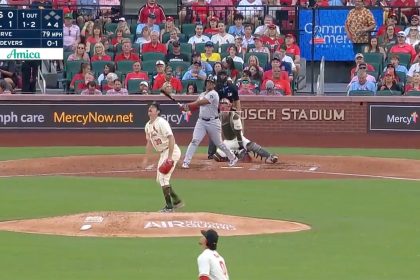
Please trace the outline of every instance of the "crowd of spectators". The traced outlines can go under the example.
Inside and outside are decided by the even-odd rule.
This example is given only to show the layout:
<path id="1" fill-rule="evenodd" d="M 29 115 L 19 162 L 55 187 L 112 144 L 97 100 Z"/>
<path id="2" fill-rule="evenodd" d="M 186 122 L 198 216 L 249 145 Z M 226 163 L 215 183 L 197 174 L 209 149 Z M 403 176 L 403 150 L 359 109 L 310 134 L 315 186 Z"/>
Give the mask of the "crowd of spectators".
<path id="1" fill-rule="evenodd" d="M 295 89 L 294 81 L 301 68 L 300 50 L 294 33 L 284 32 L 280 21 L 271 14 L 264 14 L 263 5 L 308 5 L 309 1 L 233 0 L 194 0 L 182 1 L 178 19 L 165 15 L 165 9 L 154 0 L 149 0 L 139 9 L 138 20 L 130 23 L 112 7 L 117 0 L 108 0 L 105 6 L 89 0 L 73 0 L 64 8 L 65 14 L 63 31 L 64 59 L 57 64 L 58 69 L 63 71 L 66 79 L 65 88 L 69 93 L 84 94 L 156 94 L 162 91 L 170 91 L 174 94 L 196 94 L 202 91 L 206 77 L 211 74 L 218 78 L 222 72 L 228 75 L 228 82 L 241 94 L 270 94 L 292 95 Z M 420 41 L 420 29 L 418 11 L 404 6 L 404 1 L 397 0 L 390 4 L 400 8 L 397 13 L 389 8 L 389 1 L 374 2 L 359 0 L 337 0 L 333 1 L 316 1 L 315 6 L 355 6 L 350 12 L 345 25 L 348 37 L 353 43 L 358 53 L 355 58 L 355 65 L 350 74 L 349 92 L 365 90 L 373 92 L 387 90 L 406 92 L 411 89 L 415 74 L 420 70 L 418 45 Z M 12 62 L 0 61 L 1 80 L 7 84 L 5 92 L 11 92 L 21 84 Z M 377 26 L 372 14 L 365 5 L 379 5 L 384 8 L 386 20 L 383 26 Z M 58 3 L 40 0 L 31 4 L 37 8 L 53 8 Z"/>

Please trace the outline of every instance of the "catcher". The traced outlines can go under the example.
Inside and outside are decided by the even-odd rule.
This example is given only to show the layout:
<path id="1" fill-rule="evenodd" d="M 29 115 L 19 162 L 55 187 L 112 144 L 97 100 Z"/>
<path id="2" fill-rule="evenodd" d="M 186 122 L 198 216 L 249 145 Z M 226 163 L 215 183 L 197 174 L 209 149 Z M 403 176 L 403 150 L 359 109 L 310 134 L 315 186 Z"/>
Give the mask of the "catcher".
<path id="1" fill-rule="evenodd" d="M 161 186 L 166 203 L 165 207 L 159 212 L 173 212 L 175 208 L 179 208 L 185 205 L 184 204 L 174 191 L 170 183 L 170 178 L 181 155 L 181 151 L 176 143 L 172 130 L 168 122 L 163 118 L 159 116 L 160 112 L 160 107 L 158 103 L 154 102 L 149 107 L 148 112 L 149 120 L 145 127 L 146 141 L 147 139 L 146 150 L 146 156 L 143 162 L 143 168 L 147 167 L 149 155 L 152 153 L 152 146 L 160 155 L 157 173 L 157 181 Z"/>
<path id="2" fill-rule="evenodd" d="M 253 153 L 254 157 L 258 158 L 259 157 L 267 163 L 275 164 L 278 160 L 278 156 L 270 153 L 256 143 L 249 140 L 243 135 L 243 128 L 240 114 L 232 107 L 232 103 L 226 98 L 222 98 L 219 104 L 220 116 L 222 127 L 222 135 L 226 146 L 236 154 L 240 161 L 252 161 L 249 152 Z M 226 155 L 219 148 L 213 158 L 218 162 L 227 161 Z"/>

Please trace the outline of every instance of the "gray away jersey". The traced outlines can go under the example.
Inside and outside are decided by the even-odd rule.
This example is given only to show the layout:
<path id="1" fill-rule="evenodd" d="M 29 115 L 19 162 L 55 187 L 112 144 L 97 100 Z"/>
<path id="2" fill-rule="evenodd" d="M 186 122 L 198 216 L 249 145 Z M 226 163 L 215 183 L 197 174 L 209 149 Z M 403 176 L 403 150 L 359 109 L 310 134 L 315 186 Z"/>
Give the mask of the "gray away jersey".
<path id="1" fill-rule="evenodd" d="M 200 100 L 204 98 L 208 100 L 211 103 L 201 106 L 200 105 L 199 118 L 209 119 L 212 119 L 218 116 L 219 99 L 219 95 L 218 94 L 215 90 L 210 90 L 212 91 L 201 93 L 199 98 Z"/>

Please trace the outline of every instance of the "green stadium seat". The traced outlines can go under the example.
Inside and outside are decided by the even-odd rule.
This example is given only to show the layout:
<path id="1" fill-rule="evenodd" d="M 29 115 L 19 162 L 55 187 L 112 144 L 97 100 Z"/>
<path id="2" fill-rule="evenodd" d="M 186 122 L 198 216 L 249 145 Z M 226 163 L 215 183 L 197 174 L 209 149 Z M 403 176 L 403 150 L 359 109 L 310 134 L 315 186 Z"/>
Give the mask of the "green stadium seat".
<path id="1" fill-rule="evenodd" d="M 188 70 L 191 65 L 191 63 L 190 62 L 178 61 L 172 61 L 170 62 L 169 63 L 169 67 L 170 65 L 175 73 L 176 68 L 177 69 L 180 68 L 182 73 Z"/>
<path id="2" fill-rule="evenodd" d="M 420 96 L 420 91 L 410 91 L 406 93 L 406 96 Z"/>
<path id="3" fill-rule="evenodd" d="M 384 57 L 382 53 L 373 53 L 369 52 L 367 53 L 363 53 L 364 59 L 365 62 L 369 64 L 375 63 L 379 64 L 380 69 L 381 72 L 384 67 Z"/>
<path id="4" fill-rule="evenodd" d="M 232 46 L 234 46 L 234 44 L 229 43 L 227 44 L 222 44 L 220 45 L 220 49 L 221 53 L 228 53 L 228 49 Z"/>
<path id="5" fill-rule="evenodd" d="M 205 81 L 203 80 L 193 79 L 189 79 L 191 80 L 182 80 L 183 89 L 182 93 L 186 93 L 188 84 L 191 83 L 196 84 L 197 88 L 197 90 L 199 93 L 203 91 L 204 91 L 204 87 Z"/>
<path id="6" fill-rule="evenodd" d="M 156 72 L 156 61 L 150 60 L 146 60 L 142 62 L 142 70 L 147 72 L 150 75 L 154 75 Z"/>
<path id="7" fill-rule="evenodd" d="M 195 44 L 195 52 L 201 53 L 205 52 L 205 43 L 199 43 Z M 218 44 L 215 44 L 214 47 L 214 52 L 217 52 L 219 47 Z"/>
<path id="8" fill-rule="evenodd" d="M 398 55 L 400 62 L 399 64 L 402 65 L 406 66 L 408 69 L 411 63 L 411 55 L 406 53 L 389 53 L 388 56 L 387 63 L 390 63 L 391 58 L 393 54 Z"/>
<path id="9" fill-rule="evenodd" d="M 381 91 L 377 91 L 376 94 L 378 96 L 401 96 L 402 94 L 403 93 L 399 91 L 389 90 L 379 90 Z"/>
<path id="10" fill-rule="evenodd" d="M 142 53 L 142 62 L 148 61 L 152 61 L 156 62 L 157 60 L 161 60 L 165 61 L 165 55 L 163 53 L 157 52 L 150 52 L 146 53 Z"/>
<path id="11" fill-rule="evenodd" d="M 374 96 L 374 92 L 366 90 L 354 90 L 349 92 L 349 96 Z"/>
<path id="12" fill-rule="evenodd" d="M 138 93 L 139 91 L 139 84 L 145 80 L 137 79 L 131 79 L 127 81 L 129 82 L 128 83 L 127 88 L 129 94 Z M 149 84 L 149 81 L 145 81 L 148 82 Z"/>
<path id="13" fill-rule="evenodd" d="M 80 70 L 81 64 L 85 61 L 67 61 L 66 68 L 66 77 L 68 81 L 72 81 L 71 80 L 74 75 L 75 74 L 79 72 Z M 25 82 L 24 80 L 23 82 Z"/>
<path id="14" fill-rule="evenodd" d="M 107 33 L 110 32 L 115 33 L 116 29 L 118 25 L 118 23 L 106 23 L 104 26 L 105 35 L 109 34 Z"/>
<path id="15" fill-rule="evenodd" d="M 103 72 L 105 65 L 110 64 L 114 65 L 114 62 L 112 61 L 95 61 L 91 63 L 92 69 L 92 70 L 95 74 L 96 75 Z"/>
<path id="16" fill-rule="evenodd" d="M 195 35 L 195 30 L 196 24 L 182 24 L 181 27 L 181 32 L 186 35 L 184 36 L 190 37 L 194 35 Z"/>
<path id="17" fill-rule="evenodd" d="M 255 55 L 258 59 L 259 61 L 259 65 L 264 68 L 264 66 L 268 63 L 269 57 L 267 53 L 257 52 L 247 52 L 245 56 L 245 62 L 248 62 L 248 60 L 251 55 Z"/>
<path id="18" fill-rule="evenodd" d="M 117 64 L 117 70 L 123 74 L 128 74 L 126 73 L 132 72 L 133 68 L 132 65 L 133 67 L 134 62 L 132 61 L 118 61 Z"/>

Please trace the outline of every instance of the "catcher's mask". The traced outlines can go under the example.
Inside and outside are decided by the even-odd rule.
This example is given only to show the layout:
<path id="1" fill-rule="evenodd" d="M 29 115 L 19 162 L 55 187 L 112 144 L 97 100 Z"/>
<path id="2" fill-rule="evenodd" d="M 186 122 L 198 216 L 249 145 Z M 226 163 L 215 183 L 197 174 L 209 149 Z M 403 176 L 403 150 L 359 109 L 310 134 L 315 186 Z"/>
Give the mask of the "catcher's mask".
<path id="1" fill-rule="evenodd" d="M 219 108 L 220 112 L 227 112 L 231 111 L 232 107 L 232 103 L 226 98 L 222 98 L 219 103 Z"/>

